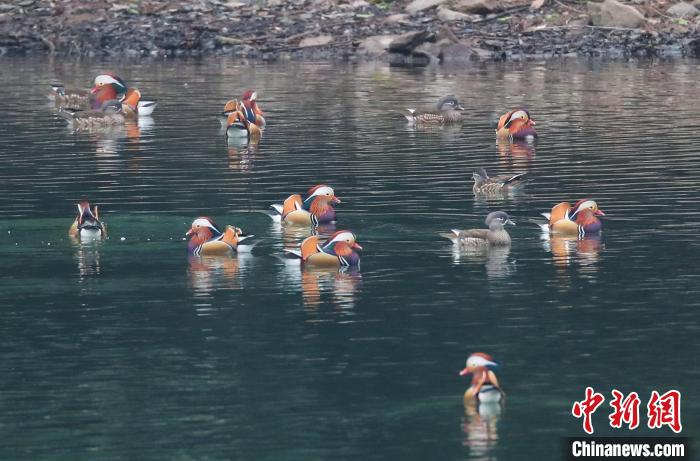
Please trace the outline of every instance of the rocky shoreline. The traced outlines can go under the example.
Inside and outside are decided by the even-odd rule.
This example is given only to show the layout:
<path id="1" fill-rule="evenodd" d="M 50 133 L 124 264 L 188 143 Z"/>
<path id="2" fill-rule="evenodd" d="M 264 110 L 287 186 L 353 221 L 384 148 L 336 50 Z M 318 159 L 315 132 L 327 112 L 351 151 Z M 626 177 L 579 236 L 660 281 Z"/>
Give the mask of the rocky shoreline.
<path id="1" fill-rule="evenodd" d="M 615 0 L 596 2 L 561 0 L 416 0 L 411 1 L 323 0 L 259 0 L 255 2 L 234 0 L 201 0 L 185 1 L 125 0 L 118 2 L 99 0 L 16 0 L 11 3 L 0 3 L 0 55 L 53 55 L 63 57 L 142 57 L 221 56 L 266 61 L 297 59 L 352 60 L 365 59 L 382 60 L 401 65 L 458 64 L 478 60 L 540 59 L 575 56 L 597 56 L 619 58 L 652 57 L 700 57 L 700 3 L 649 1 L 623 3 Z"/>

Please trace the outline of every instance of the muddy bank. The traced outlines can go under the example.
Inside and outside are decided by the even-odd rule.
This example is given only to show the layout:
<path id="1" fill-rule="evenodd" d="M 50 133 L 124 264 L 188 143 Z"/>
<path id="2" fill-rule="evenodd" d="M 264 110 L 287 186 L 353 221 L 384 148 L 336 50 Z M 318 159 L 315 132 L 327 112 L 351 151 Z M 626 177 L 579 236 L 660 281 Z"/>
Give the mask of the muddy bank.
<path id="1" fill-rule="evenodd" d="M 693 3 L 652 1 L 622 3 L 612 0 L 600 3 L 559 0 L 428 0 L 382 2 L 361 0 L 262 0 L 254 2 L 233 0 L 155 1 L 126 0 L 122 2 L 77 0 L 54 1 L 36 0 L 15 0 L 5 3 L 0 0 L 0 54 L 51 54 L 62 57 L 91 57 L 108 56 L 131 57 L 224 56 L 269 61 L 284 59 L 332 59 L 336 60 L 379 59 L 399 64 L 456 63 L 478 60 L 541 58 L 568 56 L 652 57 L 700 56 L 700 10 Z"/>

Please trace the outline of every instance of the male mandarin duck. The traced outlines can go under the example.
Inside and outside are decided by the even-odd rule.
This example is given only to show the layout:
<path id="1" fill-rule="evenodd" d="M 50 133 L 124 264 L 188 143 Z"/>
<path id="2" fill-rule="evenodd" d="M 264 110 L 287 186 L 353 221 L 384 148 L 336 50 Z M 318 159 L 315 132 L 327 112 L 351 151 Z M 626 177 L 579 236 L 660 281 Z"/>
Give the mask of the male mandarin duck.
<path id="1" fill-rule="evenodd" d="M 500 211 L 490 213 L 486 218 L 485 223 L 488 229 L 478 229 L 460 230 L 454 229 L 449 233 L 442 233 L 440 235 L 451 240 L 455 244 L 463 247 L 478 248 L 487 248 L 491 246 L 504 247 L 511 245 L 511 239 L 504 227 L 505 224 L 516 225 L 510 219 L 507 213 Z"/>
<path id="2" fill-rule="evenodd" d="M 424 124 L 429 125 L 448 124 L 461 122 L 462 116 L 461 112 L 464 108 L 460 104 L 457 98 L 453 95 L 449 95 L 442 98 L 438 101 L 436 109 L 423 110 L 411 109 L 407 109 L 404 115 L 410 124 L 416 125 L 420 125 Z"/>
<path id="3" fill-rule="evenodd" d="M 69 229 L 69 236 L 76 239 L 94 240 L 106 238 L 106 229 L 104 225 L 99 219 L 98 207 L 96 206 L 92 210 L 88 201 L 82 201 L 77 204 L 78 214 L 73 223 Z"/>
<path id="4" fill-rule="evenodd" d="M 358 252 L 363 249 L 356 241 L 356 237 L 353 232 L 345 230 L 334 232 L 322 245 L 319 237 L 315 235 L 309 237 L 302 241 L 300 246 L 300 250 L 285 250 L 286 253 L 297 258 L 301 259 L 303 264 L 319 267 L 328 267 L 332 268 L 353 267 L 359 266 L 360 262 L 360 256 Z"/>
<path id="5" fill-rule="evenodd" d="M 472 381 L 470 387 L 465 391 L 464 398 L 465 405 L 475 400 L 482 402 L 497 402 L 501 401 L 505 394 L 501 388 L 495 371 L 501 365 L 489 355 L 481 352 L 471 353 L 466 362 L 466 367 L 458 373 L 461 376 L 472 375 Z"/>
<path id="6" fill-rule="evenodd" d="M 193 221 L 190 229 L 185 235 L 190 237 L 188 244 L 188 252 L 193 255 L 198 256 L 202 255 L 221 256 L 231 255 L 234 252 L 244 250 L 242 242 L 252 236 L 243 233 L 239 227 L 227 226 L 223 232 L 210 218 L 204 217 L 199 217 Z M 250 246 L 244 249 L 249 250 Z"/>
<path id="7" fill-rule="evenodd" d="M 550 213 L 542 213 L 543 216 L 548 219 L 548 223 L 544 224 L 539 224 L 543 231 L 564 235 L 577 236 L 596 234 L 602 230 L 602 223 L 597 216 L 605 216 L 605 213 L 599 209 L 595 201 L 587 199 L 581 199 L 573 207 L 567 202 L 562 202 L 554 206 Z"/>
<path id="8" fill-rule="evenodd" d="M 513 175 L 502 175 L 490 177 L 484 168 L 480 168 L 473 172 L 473 177 L 474 181 L 473 190 L 474 194 L 490 195 L 509 192 L 516 191 L 524 187 L 526 183 L 524 179 L 526 173 L 522 173 Z"/>
<path id="9" fill-rule="evenodd" d="M 222 112 L 219 115 L 219 119 L 223 127 L 227 127 L 227 122 L 229 115 L 237 111 L 242 111 L 240 102 L 236 98 L 231 100 L 227 101 Z"/>
<path id="10" fill-rule="evenodd" d="M 249 122 L 253 123 L 263 130 L 267 122 L 264 120 L 264 114 L 257 103 L 257 92 L 250 90 L 246 90 L 241 97 L 241 104 L 243 107 L 245 115 Z"/>
<path id="11" fill-rule="evenodd" d="M 107 100 L 99 110 L 84 110 L 62 109 L 57 113 L 66 120 L 73 128 L 80 129 L 110 128 L 124 125 L 125 119 L 122 110 L 122 105 L 119 101 L 113 100 Z"/>
<path id="12" fill-rule="evenodd" d="M 532 119 L 528 111 L 524 109 L 514 109 L 501 116 L 499 119 L 496 131 L 497 138 L 500 139 L 513 141 L 522 140 L 533 140 L 537 137 L 537 133 L 534 127 L 537 124 Z"/>
<path id="13" fill-rule="evenodd" d="M 336 213 L 331 205 L 341 203 L 340 199 L 336 197 L 333 188 L 325 185 L 318 185 L 311 188 L 308 192 L 306 199 L 302 200 L 301 194 L 293 194 L 286 199 L 283 204 L 276 204 L 270 205 L 273 211 L 271 214 L 273 220 L 291 224 L 308 225 L 312 225 L 316 226 L 329 223 L 334 222 L 336 218 Z"/>

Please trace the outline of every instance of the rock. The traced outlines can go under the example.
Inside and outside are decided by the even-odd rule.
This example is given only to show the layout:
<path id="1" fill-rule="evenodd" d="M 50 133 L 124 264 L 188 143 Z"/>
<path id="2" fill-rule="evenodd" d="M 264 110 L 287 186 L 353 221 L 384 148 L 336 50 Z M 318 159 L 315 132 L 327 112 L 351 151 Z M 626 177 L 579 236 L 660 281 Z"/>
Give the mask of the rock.
<path id="1" fill-rule="evenodd" d="M 309 37 L 305 38 L 300 41 L 298 47 L 303 48 L 318 47 L 327 45 L 334 41 L 332 35 L 322 35 L 315 37 Z"/>
<path id="2" fill-rule="evenodd" d="M 463 64 L 477 60 L 485 60 L 490 59 L 492 55 L 489 51 L 479 48 L 474 48 L 462 43 L 457 43 L 446 46 L 442 49 L 442 62 L 446 64 Z"/>
<path id="3" fill-rule="evenodd" d="M 689 18 L 697 16 L 700 12 L 696 7 L 689 3 L 681 2 L 674 5 L 667 9 L 666 13 L 670 16 L 677 18 Z"/>
<path id="4" fill-rule="evenodd" d="M 437 10 L 437 18 L 442 21 L 448 22 L 453 21 L 469 21 L 473 20 L 474 16 L 466 14 L 451 10 L 447 8 L 440 6 Z"/>
<path id="5" fill-rule="evenodd" d="M 371 56 L 380 56 L 387 53 L 390 44 L 400 36 L 394 35 L 386 34 L 388 35 L 379 35 L 366 38 L 360 44 L 357 52 L 362 55 Z"/>
<path id="6" fill-rule="evenodd" d="M 433 8 L 446 2 L 448 0 L 413 0 L 410 4 L 406 6 L 406 11 L 411 14 L 415 14 L 421 11 L 427 10 L 428 9 Z"/>
<path id="7" fill-rule="evenodd" d="M 411 23 L 409 14 L 405 14 L 401 13 L 403 14 L 394 14 L 387 17 L 383 20 L 387 23 L 396 24 L 409 24 Z"/>
<path id="8" fill-rule="evenodd" d="M 495 0 L 457 0 L 452 6 L 453 9 L 459 12 L 470 14 L 479 14 L 483 15 L 492 13 L 503 10 L 502 4 Z"/>
<path id="9" fill-rule="evenodd" d="M 592 24 L 596 26 L 612 27 L 637 28 L 645 22 L 644 16 L 635 8 L 631 6 L 625 5 L 615 0 L 606 0 L 601 3 L 588 2 L 588 9 Z"/>
<path id="10" fill-rule="evenodd" d="M 535 11 L 541 9 L 544 5 L 546 1 L 547 0 L 533 0 L 530 6 L 530 10 Z"/>
<path id="11" fill-rule="evenodd" d="M 409 54 L 417 47 L 431 38 L 432 34 L 428 30 L 409 32 L 396 37 L 390 44 L 389 51 L 399 53 Z"/>

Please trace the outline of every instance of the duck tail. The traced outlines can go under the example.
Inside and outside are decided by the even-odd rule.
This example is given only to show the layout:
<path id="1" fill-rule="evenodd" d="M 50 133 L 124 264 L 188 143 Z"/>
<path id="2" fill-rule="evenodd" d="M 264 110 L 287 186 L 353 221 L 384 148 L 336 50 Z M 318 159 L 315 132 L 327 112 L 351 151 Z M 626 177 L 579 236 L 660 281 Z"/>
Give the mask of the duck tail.
<path id="1" fill-rule="evenodd" d="M 284 249 L 285 255 L 292 258 L 297 259 L 302 259 L 302 255 L 300 251 L 295 249 Z"/>
<path id="2" fill-rule="evenodd" d="M 415 122 L 415 115 L 416 109 L 405 109 L 402 111 L 402 115 L 407 119 L 407 121 L 412 123 Z"/>
<path id="3" fill-rule="evenodd" d="M 514 175 L 511 178 L 507 179 L 504 183 L 504 185 L 509 184 L 520 181 L 523 181 L 525 176 L 528 174 L 526 173 L 522 173 Z"/>
<path id="4" fill-rule="evenodd" d="M 444 232 L 438 234 L 441 236 L 452 241 L 453 242 L 457 242 L 460 231 L 455 229 L 452 229 L 450 233 Z"/>
<path id="5" fill-rule="evenodd" d="M 542 232 L 550 233 L 548 232 L 550 231 L 549 224 L 549 220 L 548 216 L 544 216 L 547 217 L 547 221 L 543 221 L 538 219 L 530 219 L 527 221 L 533 224 L 534 224 L 539 227 Z M 548 213 L 542 213 L 542 215 L 548 215 Z"/>

